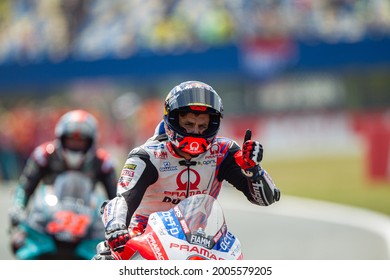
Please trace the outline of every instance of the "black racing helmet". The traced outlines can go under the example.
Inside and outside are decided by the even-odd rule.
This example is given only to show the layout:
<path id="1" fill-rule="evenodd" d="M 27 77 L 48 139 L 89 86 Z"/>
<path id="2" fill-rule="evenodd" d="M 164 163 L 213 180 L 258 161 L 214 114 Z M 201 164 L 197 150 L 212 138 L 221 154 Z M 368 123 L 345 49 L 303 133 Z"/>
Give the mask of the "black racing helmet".
<path id="1" fill-rule="evenodd" d="M 172 89 L 166 98 L 164 108 L 164 122 L 165 130 L 171 144 L 178 149 L 191 155 L 196 156 L 205 152 L 209 149 L 219 130 L 220 126 L 220 122 L 223 116 L 223 106 L 221 98 L 212 87 L 202 82 L 194 81 L 187 81 L 178 85 Z M 210 122 L 206 131 L 202 134 L 187 133 L 183 128 L 179 126 L 179 114 L 183 112 L 202 113 L 206 113 L 210 115 Z"/>

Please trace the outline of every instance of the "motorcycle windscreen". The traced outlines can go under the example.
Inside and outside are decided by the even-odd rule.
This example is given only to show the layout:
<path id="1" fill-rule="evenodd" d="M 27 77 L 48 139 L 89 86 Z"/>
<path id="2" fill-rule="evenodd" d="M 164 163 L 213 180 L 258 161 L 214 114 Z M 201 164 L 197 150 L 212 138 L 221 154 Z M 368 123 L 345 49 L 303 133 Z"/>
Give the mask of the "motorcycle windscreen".
<path id="1" fill-rule="evenodd" d="M 61 173 L 55 180 L 53 188 L 54 196 L 47 195 L 48 204 L 53 207 L 49 208 L 51 214 L 46 227 L 46 231 L 55 237 L 57 240 L 65 242 L 74 242 L 80 240 L 85 237 L 88 233 L 89 228 L 93 219 L 94 210 L 89 206 L 92 190 L 92 182 L 85 174 L 75 171 Z M 49 201 L 52 197 L 56 199 L 55 203 L 50 204 Z"/>
<path id="2" fill-rule="evenodd" d="M 177 206 L 181 213 L 179 219 L 185 234 L 189 243 L 199 245 L 209 249 L 211 249 L 221 236 L 225 235 L 226 229 L 225 220 L 222 208 L 217 200 L 206 194 L 202 195 L 198 195 L 192 196 L 184 200 Z"/>
<path id="3" fill-rule="evenodd" d="M 91 179 L 84 174 L 76 171 L 71 171 L 60 174 L 57 178 L 54 183 L 54 192 L 58 199 L 62 201 L 67 200 L 65 199 L 77 200 L 79 204 L 84 204 L 84 205 L 88 204 L 90 199 L 93 186 Z"/>

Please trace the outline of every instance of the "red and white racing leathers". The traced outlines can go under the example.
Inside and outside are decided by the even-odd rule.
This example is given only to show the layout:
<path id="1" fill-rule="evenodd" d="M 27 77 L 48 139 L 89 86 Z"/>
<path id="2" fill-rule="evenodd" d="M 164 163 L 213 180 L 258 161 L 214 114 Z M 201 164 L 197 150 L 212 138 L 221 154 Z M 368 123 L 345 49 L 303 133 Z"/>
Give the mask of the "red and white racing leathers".
<path id="1" fill-rule="evenodd" d="M 121 173 L 117 186 L 118 196 L 105 205 L 102 220 L 107 230 L 119 224 L 126 224 L 129 228 L 131 235 L 133 236 L 142 232 L 146 226 L 149 215 L 157 211 L 166 211 L 188 196 L 201 193 L 206 193 L 216 198 L 221 190 L 223 180 L 227 181 L 244 194 L 250 202 L 258 205 L 267 206 L 279 199 L 279 191 L 275 186 L 270 177 L 265 170 L 261 169 L 261 175 L 258 180 L 253 182 L 244 175 L 235 160 L 234 154 L 241 150 L 236 142 L 227 138 L 217 137 L 208 151 L 188 161 L 176 154 L 166 136 L 161 135 L 132 150 L 129 154 Z"/>

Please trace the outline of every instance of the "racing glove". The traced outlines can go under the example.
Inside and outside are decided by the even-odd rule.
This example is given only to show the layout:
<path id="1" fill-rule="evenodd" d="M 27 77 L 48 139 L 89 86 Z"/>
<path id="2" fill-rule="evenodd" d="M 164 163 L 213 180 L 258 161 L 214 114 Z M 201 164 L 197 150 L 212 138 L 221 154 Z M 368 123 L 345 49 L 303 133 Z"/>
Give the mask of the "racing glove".
<path id="1" fill-rule="evenodd" d="M 236 163 L 240 166 L 241 170 L 244 175 L 252 180 L 257 180 L 261 172 L 261 168 L 260 163 L 263 157 L 263 148 L 261 144 L 257 141 L 251 139 L 251 131 L 247 129 L 246 133 L 244 143 L 241 151 L 238 151 L 235 155 L 235 159 Z"/>
<path id="2" fill-rule="evenodd" d="M 113 251 L 117 251 L 119 252 L 123 251 L 124 247 L 126 243 L 130 238 L 130 235 L 128 230 L 125 224 L 113 224 L 115 225 L 111 225 L 108 229 L 106 228 L 105 238 L 108 244 Z"/>
<path id="3" fill-rule="evenodd" d="M 96 252 L 95 256 L 91 259 L 94 260 L 115 260 L 115 258 L 111 255 L 111 251 L 109 246 L 107 243 L 107 241 L 102 241 L 101 243 L 100 241 L 96 247 L 97 254 Z"/>
<path id="4" fill-rule="evenodd" d="M 126 218 L 127 208 L 125 200 L 121 195 L 109 201 L 105 201 L 101 207 L 102 220 L 105 227 L 105 238 L 110 248 L 114 251 L 121 252 L 123 249 L 126 243 L 130 238 L 130 234 L 126 225 Z"/>
<path id="5" fill-rule="evenodd" d="M 241 151 L 239 151 L 234 155 L 236 163 L 238 164 L 241 169 L 242 173 L 251 180 L 251 185 L 249 189 L 251 194 L 251 201 L 256 204 L 261 205 L 267 206 L 271 204 L 280 199 L 280 191 L 275 185 L 272 179 L 269 175 L 265 170 L 261 168 L 260 163 L 263 157 L 263 148 L 261 144 L 257 141 L 251 140 L 251 131 L 247 129 L 246 133 L 243 146 Z"/>

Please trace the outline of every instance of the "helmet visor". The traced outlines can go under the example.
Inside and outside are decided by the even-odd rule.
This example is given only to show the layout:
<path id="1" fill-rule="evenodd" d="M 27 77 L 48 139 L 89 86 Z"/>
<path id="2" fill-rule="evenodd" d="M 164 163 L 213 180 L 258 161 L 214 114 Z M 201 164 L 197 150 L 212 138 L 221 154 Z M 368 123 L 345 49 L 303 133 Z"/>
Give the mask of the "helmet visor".
<path id="1" fill-rule="evenodd" d="M 179 91 L 181 92 L 172 93 L 172 96 L 169 96 L 166 101 L 167 102 L 166 107 L 167 111 L 171 111 L 177 109 L 186 107 L 190 107 L 196 110 L 198 105 L 199 111 L 204 111 L 203 107 L 208 107 L 205 109 L 212 109 L 211 112 L 218 113 L 222 114 L 223 109 L 221 100 L 219 96 L 215 93 L 207 89 L 203 88 L 196 88 L 192 87 L 187 90 L 186 89 Z M 206 110 L 209 112 L 211 110 Z"/>

